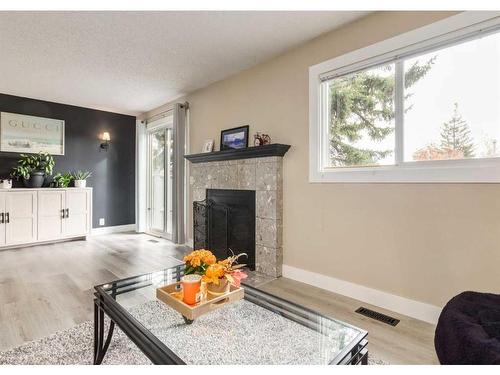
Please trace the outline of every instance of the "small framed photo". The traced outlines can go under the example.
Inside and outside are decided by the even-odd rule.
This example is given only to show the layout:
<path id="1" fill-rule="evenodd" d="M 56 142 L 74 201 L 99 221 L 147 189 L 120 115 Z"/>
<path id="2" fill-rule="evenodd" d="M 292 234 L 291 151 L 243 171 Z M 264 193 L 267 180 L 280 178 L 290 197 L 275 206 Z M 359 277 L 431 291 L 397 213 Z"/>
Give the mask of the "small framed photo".
<path id="1" fill-rule="evenodd" d="M 248 143 L 249 125 L 238 127 L 229 129 L 221 131 L 220 150 L 240 149 L 248 147 Z"/>
<path id="2" fill-rule="evenodd" d="M 203 153 L 209 153 L 213 151 L 214 145 L 214 140 L 210 139 L 209 140 L 205 140 L 203 145 L 202 152 Z"/>

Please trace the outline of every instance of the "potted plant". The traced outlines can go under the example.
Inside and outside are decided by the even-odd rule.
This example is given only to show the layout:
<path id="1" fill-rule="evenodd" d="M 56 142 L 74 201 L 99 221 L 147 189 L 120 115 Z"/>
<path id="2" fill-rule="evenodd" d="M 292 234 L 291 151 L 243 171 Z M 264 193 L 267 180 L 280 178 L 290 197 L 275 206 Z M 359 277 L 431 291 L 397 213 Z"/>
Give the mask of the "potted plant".
<path id="1" fill-rule="evenodd" d="M 46 176 L 48 176 L 52 173 L 55 163 L 53 157 L 47 153 L 41 152 L 37 154 L 21 154 L 16 167 L 14 167 L 11 173 L 11 177 L 18 179 L 22 178 L 25 186 L 29 188 L 39 188 L 43 186 Z"/>
<path id="2" fill-rule="evenodd" d="M 202 279 L 202 281 L 206 283 L 207 287 L 207 293 L 215 297 L 225 294 L 229 291 L 230 285 L 233 285 L 239 288 L 241 280 L 248 276 L 240 269 L 246 265 L 244 264 L 237 264 L 238 257 L 246 256 L 245 252 L 240 254 L 231 256 L 224 260 L 208 266 Z"/>
<path id="3" fill-rule="evenodd" d="M 67 188 L 73 180 L 71 173 L 67 172 L 63 174 L 59 173 L 58 173 L 54 176 L 53 181 L 54 186 L 60 188 Z"/>
<path id="4" fill-rule="evenodd" d="M 204 275 L 207 268 L 211 265 L 215 264 L 217 260 L 211 251 L 203 249 L 195 250 L 183 258 L 186 266 L 184 273 L 186 275 L 193 274 Z"/>
<path id="5" fill-rule="evenodd" d="M 92 173 L 89 171 L 82 171 L 78 170 L 80 171 L 70 173 L 74 182 L 74 186 L 78 188 L 85 188 L 86 186 L 86 180 L 91 177 Z"/>

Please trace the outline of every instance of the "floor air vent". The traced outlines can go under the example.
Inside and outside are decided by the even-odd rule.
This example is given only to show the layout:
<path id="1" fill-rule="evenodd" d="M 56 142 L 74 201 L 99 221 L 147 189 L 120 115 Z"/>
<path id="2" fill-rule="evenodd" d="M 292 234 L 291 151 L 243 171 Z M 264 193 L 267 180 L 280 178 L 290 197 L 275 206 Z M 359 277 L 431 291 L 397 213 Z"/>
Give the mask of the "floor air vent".
<path id="1" fill-rule="evenodd" d="M 154 243 L 159 243 L 159 241 L 157 240 L 151 239 L 147 241 Z"/>
<path id="2" fill-rule="evenodd" d="M 359 307 L 355 312 L 365 316 L 379 321 L 390 325 L 395 326 L 401 321 L 397 319 L 383 314 L 366 308 L 364 307 Z"/>

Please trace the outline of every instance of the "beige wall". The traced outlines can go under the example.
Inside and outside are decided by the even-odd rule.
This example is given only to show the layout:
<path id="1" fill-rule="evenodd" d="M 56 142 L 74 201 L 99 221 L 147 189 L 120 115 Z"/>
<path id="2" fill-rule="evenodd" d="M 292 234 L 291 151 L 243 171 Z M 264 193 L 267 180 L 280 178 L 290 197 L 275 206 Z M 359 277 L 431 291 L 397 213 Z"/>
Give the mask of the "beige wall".
<path id="1" fill-rule="evenodd" d="M 451 13 L 377 13 L 314 40 L 272 60 L 188 95 L 185 99 L 190 102 L 190 145 L 192 152 L 199 152 L 204 140 L 212 138 L 218 141 L 221 129 L 250 123 L 252 133 L 262 131 L 269 133 L 275 142 L 293 145 L 284 160 L 284 263 L 405 297 L 440 306 L 456 293 L 465 290 L 484 290 L 500 292 L 500 184 L 312 184 L 308 182 L 308 70 L 309 66 L 451 15 Z"/>

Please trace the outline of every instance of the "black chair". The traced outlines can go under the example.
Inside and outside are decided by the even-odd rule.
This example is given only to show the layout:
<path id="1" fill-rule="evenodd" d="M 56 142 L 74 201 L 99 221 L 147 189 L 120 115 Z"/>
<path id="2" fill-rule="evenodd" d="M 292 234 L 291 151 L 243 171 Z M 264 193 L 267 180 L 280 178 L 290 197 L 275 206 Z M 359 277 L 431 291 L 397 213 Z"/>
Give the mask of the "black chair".
<path id="1" fill-rule="evenodd" d="M 500 295 L 467 291 L 460 294 L 451 299 L 442 310 L 436 329 L 434 342 L 437 355 L 441 364 L 459 365 L 464 364 L 500 364 Z"/>

